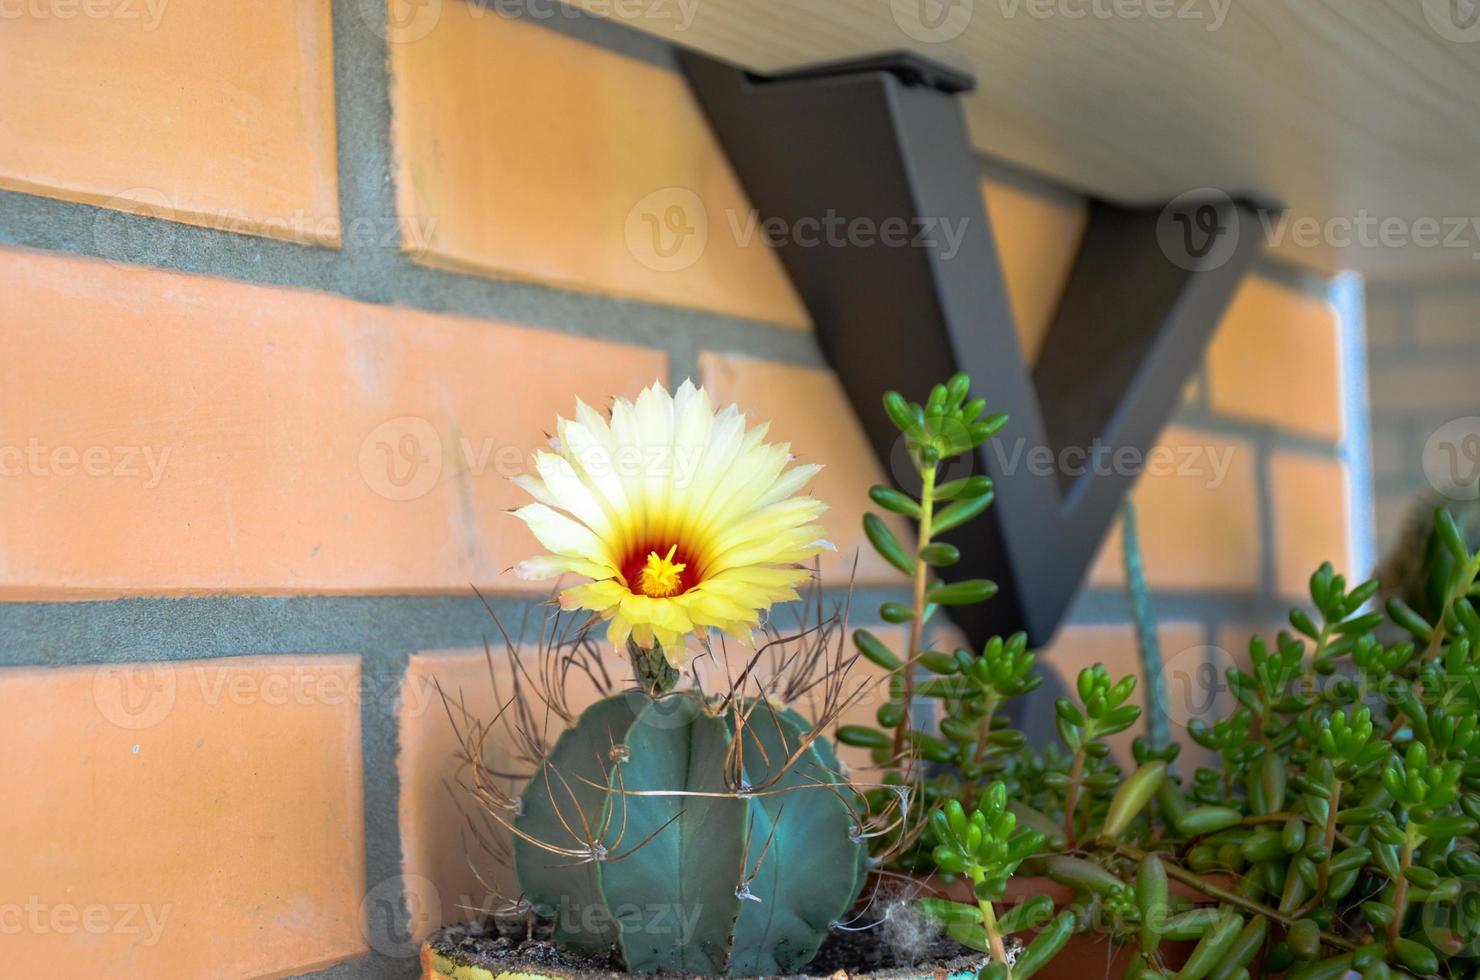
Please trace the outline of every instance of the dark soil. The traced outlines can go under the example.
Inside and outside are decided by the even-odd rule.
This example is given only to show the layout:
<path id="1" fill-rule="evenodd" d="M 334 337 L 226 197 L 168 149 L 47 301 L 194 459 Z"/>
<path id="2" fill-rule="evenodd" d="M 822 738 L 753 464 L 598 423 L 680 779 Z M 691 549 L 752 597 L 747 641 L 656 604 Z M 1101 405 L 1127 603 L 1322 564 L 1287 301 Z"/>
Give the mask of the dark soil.
<path id="1" fill-rule="evenodd" d="M 984 957 L 921 922 L 908 904 L 895 905 L 887 918 L 875 917 L 876 926 L 858 931 L 833 930 L 803 975 L 807 977 L 885 976 L 896 971 L 920 972 L 922 966 L 939 975 L 969 970 L 974 973 Z M 431 938 L 432 949 L 456 962 L 478 965 L 495 971 L 556 972 L 596 980 L 605 980 L 624 975 L 618 954 L 603 958 L 589 957 L 562 950 L 547 939 L 548 931 L 537 928 L 531 939 L 522 923 L 513 932 L 472 925 L 449 927 Z"/>
<path id="2" fill-rule="evenodd" d="M 548 970 L 585 977 L 609 977 L 621 975 L 622 965 L 615 955 L 604 960 L 564 951 L 544 938 L 513 939 L 477 925 L 453 925 L 430 937 L 429 943 L 434 951 L 457 962 L 484 967 L 496 971 L 538 972 Z"/>
<path id="3" fill-rule="evenodd" d="M 983 959 L 981 955 L 943 935 L 937 935 L 908 947 L 897 946 L 886 941 L 872 930 L 863 932 L 842 932 L 834 930 L 824 942 L 816 957 L 806 968 L 807 976 L 829 977 L 840 971 L 852 976 L 862 974 L 871 975 L 925 965 L 944 967 L 949 972 L 971 969 L 974 973 Z"/>

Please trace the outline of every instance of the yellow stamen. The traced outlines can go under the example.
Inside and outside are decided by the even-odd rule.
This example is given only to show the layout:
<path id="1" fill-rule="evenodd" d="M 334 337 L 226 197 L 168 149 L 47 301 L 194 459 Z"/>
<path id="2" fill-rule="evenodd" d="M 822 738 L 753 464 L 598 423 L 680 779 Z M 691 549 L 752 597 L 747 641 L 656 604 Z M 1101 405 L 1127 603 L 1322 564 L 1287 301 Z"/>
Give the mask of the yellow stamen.
<path id="1" fill-rule="evenodd" d="M 639 588 L 642 593 L 650 597 L 661 598 L 671 596 L 681 591 L 682 587 L 681 573 L 685 570 L 686 564 L 673 561 L 676 550 L 676 544 L 670 547 L 666 556 L 660 557 L 656 551 L 650 552 L 639 578 Z"/>

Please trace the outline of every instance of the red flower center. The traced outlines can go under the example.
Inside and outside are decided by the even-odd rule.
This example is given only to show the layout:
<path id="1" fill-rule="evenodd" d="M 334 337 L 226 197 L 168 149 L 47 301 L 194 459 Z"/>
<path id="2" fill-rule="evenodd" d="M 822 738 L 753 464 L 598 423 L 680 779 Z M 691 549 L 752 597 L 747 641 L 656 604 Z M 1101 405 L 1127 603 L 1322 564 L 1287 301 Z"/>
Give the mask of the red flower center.
<path id="1" fill-rule="evenodd" d="M 670 598 L 684 593 L 701 581 L 701 568 L 693 556 L 676 543 L 635 547 L 621 564 L 623 581 L 633 593 L 656 598 Z"/>

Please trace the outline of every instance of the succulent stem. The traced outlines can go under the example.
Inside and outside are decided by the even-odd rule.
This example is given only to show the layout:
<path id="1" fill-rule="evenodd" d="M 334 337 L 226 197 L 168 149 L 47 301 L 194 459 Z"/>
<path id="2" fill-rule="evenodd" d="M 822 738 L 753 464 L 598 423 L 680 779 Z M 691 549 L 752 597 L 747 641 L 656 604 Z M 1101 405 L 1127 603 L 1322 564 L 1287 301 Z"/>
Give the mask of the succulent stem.
<path id="1" fill-rule="evenodd" d="M 931 538 L 937 464 L 927 463 L 921 467 L 922 485 L 917 541 L 914 558 L 913 611 L 906 661 L 901 670 L 903 712 L 895 733 L 894 758 L 905 760 L 906 776 L 912 759 L 908 741 L 912 726 L 912 703 L 914 696 L 914 675 L 919 655 L 922 649 L 927 587 L 929 579 L 929 565 L 920 554 Z"/>
<path id="2" fill-rule="evenodd" d="M 972 761 L 979 771 L 985 758 L 991 732 L 991 726 L 999 699 L 995 694 L 985 696 L 986 709 L 979 723 L 976 744 Z M 979 788 L 986 788 L 977 783 L 968 783 L 963 787 L 964 805 L 973 805 Z"/>
<path id="3" fill-rule="evenodd" d="M 1076 841 L 1076 829 L 1075 812 L 1077 808 L 1078 796 L 1086 758 L 1085 746 L 1081 744 L 1076 750 L 1073 759 L 1065 801 L 1064 822 L 1065 839 L 1069 848 L 1074 848 Z"/>
<path id="4" fill-rule="evenodd" d="M 1341 798 L 1342 786 L 1341 780 L 1337 779 L 1333 781 L 1331 796 L 1329 803 L 1323 843 L 1326 856 L 1319 866 L 1318 877 L 1318 892 L 1323 898 L 1329 884 L 1331 857 L 1336 842 L 1338 811 Z"/>
<path id="5" fill-rule="evenodd" d="M 1408 884 L 1407 871 L 1412 864 L 1413 855 L 1417 844 L 1417 832 L 1415 826 L 1410 822 L 1405 829 L 1404 841 L 1400 855 L 1399 872 L 1396 881 L 1392 907 L 1393 911 L 1392 921 L 1389 925 L 1389 941 L 1395 943 L 1402 934 L 1402 924 L 1406 908 Z"/>
<path id="6" fill-rule="evenodd" d="M 634 671 L 634 676 L 640 688 L 653 697 L 672 691 L 677 683 L 680 674 L 667 660 L 659 646 L 651 649 L 640 647 L 630 636 L 627 643 L 628 652 Z"/>
<path id="7" fill-rule="evenodd" d="M 993 959 L 998 962 L 1005 964 L 1009 963 L 1005 945 L 992 903 L 987 900 L 978 900 L 978 904 Z M 1009 964 L 1007 977 L 1011 980 L 1011 969 Z"/>

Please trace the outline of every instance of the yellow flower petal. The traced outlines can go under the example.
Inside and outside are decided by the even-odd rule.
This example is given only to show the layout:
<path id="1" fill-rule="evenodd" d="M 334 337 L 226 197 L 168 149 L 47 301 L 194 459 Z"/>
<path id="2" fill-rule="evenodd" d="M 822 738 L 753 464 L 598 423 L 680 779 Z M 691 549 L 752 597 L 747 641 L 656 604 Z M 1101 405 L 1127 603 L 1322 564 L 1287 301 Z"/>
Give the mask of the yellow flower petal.
<path id="1" fill-rule="evenodd" d="M 646 648 L 661 646 L 668 661 L 683 668 L 691 658 L 688 638 L 712 628 L 748 643 L 765 610 L 775 603 L 792 601 L 809 572 L 798 564 L 831 547 L 817 521 L 826 508 L 813 498 L 797 495 L 819 470 L 817 465 L 793 466 L 788 445 L 766 443 L 767 425 L 746 427 L 746 418 L 733 404 L 716 411 L 706 391 L 687 381 L 671 395 L 658 383 L 640 391 L 635 400 L 615 399 L 608 419 L 579 401 L 572 420 L 558 419 L 552 451 L 534 454 L 535 474 L 514 479 L 536 502 L 514 511 L 552 554 L 529 558 L 517 565 L 519 575 L 532 578 L 574 573 L 594 580 L 562 591 L 562 607 L 588 610 L 607 621 L 607 640 L 620 649 L 630 640 Z"/>

